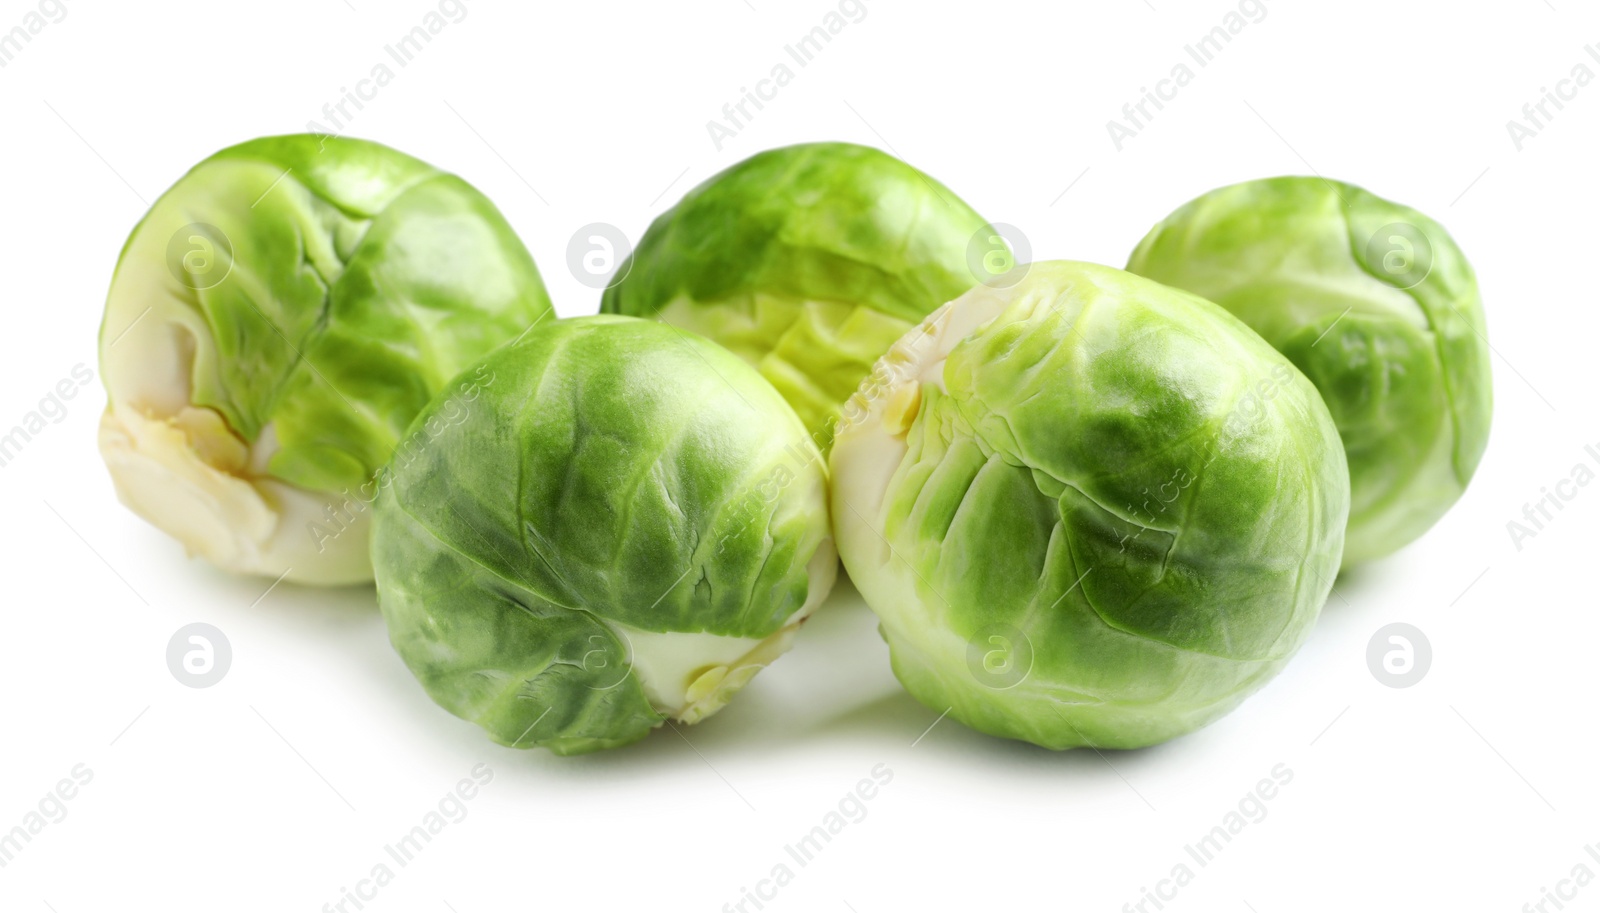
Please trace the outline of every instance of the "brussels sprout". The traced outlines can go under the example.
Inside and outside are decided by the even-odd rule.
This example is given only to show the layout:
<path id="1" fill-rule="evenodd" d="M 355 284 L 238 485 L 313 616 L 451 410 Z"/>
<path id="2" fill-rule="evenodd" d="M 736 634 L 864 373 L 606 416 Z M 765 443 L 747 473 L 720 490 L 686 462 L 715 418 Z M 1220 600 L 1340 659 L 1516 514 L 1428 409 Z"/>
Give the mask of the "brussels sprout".
<path id="1" fill-rule="evenodd" d="M 114 274 L 100 336 L 100 364 L 110 400 L 98 433 L 100 448 L 122 502 L 144 518 L 223 569 L 327 585 L 371 580 L 367 509 L 402 430 L 445 382 L 475 359 L 552 312 L 532 257 L 493 205 L 464 181 L 387 147 L 362 141 L 297 135 L 259 139 L 223 150 L 192 169 L 159 199 L 131 233 Z"/>
<path id="2" fill-rule="evenodd" d="M 752 364 L 783 394 L 826 452 L 841 404 L 852 394 L 877 358 L 918 320 L 980 280 L 968 266 L 969 246 L 983 253 L 993 237 L 984 220 L 947 189 L 913 167 L 879 150 L 843 143 L 815 143 L 772 149 L 740 162 L 691 190 L 674 208 L 656 219 L 603 297 L 602 311 L 659 319 L 716 340 Z"/>
<path id="3" fill-rule="evenodd" d="M 1489 356 L 1477 283 L 1468 262 L 1445 230 L 1427 216 L 1349 185 L 1306 176 L 1249 182 L 1219 189 L 1188 203 L 1152 229 L 1131 256 L 1128 270 L 1209 298 L 1242 319 L 1298 367 L 1322 393 L 1340 432 L 1351 473 L 1351 509 L 1343 565 L 1386 556 L 1419 537 L 1443 516 L 1465 490 L 1487 445 L 1492 407 Z"/>
<path id="4" fill-rule="evenodd" d="M 831 589 L 838 564 L 828 524 L 824 459 L 779 393 L 736 356 L 700 337 L 660 323 L 599 314 L 547 324 L 487 359 L 422 412 L 407 437 L 419 446 L 395 456 L 392 483 L 375 510 L 373 552 L 380 601 L 394 647 L 439 705 L 484 727 L 495 741 L 515 747 L 542 745 L 562 755 L 635 742 L 668 718 L 691 724 L 711 714 L 788 646 L 793 633 Z"/>
<path id="5" fill-rule="evenodd" d="M 1327 409 L 1306 379 L 1243 324 L 1207 301 L 1118 270 L 1086 263 L 1035 263 L 1010 287 L 979 286 L 938 310 L 891 349 L 848 404 L 831 456 L 835 529 L 844 566 L 881 623 L 897 677 L 917 699 L 982 731 L 1054 748 L 1146 746 L 1191 731 L 1226 713 L 1278 672 L 1310 630 L 1337 572 L 1349 496 L 1343 452 Z"/>

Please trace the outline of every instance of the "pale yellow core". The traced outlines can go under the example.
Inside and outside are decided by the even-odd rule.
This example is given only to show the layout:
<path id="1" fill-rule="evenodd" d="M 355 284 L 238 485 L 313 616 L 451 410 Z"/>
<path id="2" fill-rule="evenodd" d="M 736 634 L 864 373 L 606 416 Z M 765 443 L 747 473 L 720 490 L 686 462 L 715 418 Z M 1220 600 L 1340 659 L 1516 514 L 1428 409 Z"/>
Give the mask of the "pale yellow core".
<path id="1" fill-rule="evenodd" d="M 720 710 L 742 688 L 752 680 L 758 672 L 788 650 L 798 629 L 832 589 L 839 561 L 831 539 L 823 541 L 807 566 L 809 599 L 780 629 L 762 639 L 721 636 L 706 633 L 650 632 L 615 622 L 610 623 L 629 648 L 629 660 L 647 699 L 657 711 L 682 723 L 694 724 Z"/>

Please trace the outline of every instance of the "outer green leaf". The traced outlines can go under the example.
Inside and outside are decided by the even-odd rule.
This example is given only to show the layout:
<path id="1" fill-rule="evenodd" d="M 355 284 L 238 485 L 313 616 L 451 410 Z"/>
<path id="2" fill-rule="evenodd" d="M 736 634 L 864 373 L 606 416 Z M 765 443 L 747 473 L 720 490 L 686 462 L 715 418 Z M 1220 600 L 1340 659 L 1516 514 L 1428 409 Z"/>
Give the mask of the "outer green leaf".
<path id="1" fill-rule="evenodd" d="M 836 532 L 846 569 L 882 623 L 898 678 L 921 701 L 983 731 L 1052 747 L 1149 745 L 1195 729 L 1226 713 L 1278 671 L 1309 632 L 1336 575 L 1350 496 L 1343 454 L 1328 411 L 1306 379 L 1243 324 L 1204 300 L 1113 269 L 1077 263 L 1033 263 L 1010 288 L 978 287 L 936 312 L 894 346 L 851 402 L 831 456 Z"/>
<path id="2" fill-rule="evenodd" d="M 671 210 L 657 218 L 619 273 L 624 278 L 604 294 L 603 312 L 658 318 L 709 337 L 739 354 L 779 389 L 826 451 L 840 408 L 879 356 L 917 320 L 978 282 L 967 264 L 969 245 L 986 234 L 987 224 L 947 188 L 911 166 L 879 150 L 843 143 L 812 143 L 769 150 L 742 161 L 693 189 Z"/>
<path id="3" fill-rule="evenodd" d="M 691 723 L 713 712 L 778 653 L 830 588 L 837 563 L 827 522 L 825 465 L 797 418 L 773 388 L 731 353 L 702 338 L 659 323 L 605 315 L 543 325 L 465 374 L 418 416 L 392 466 L 391 490 L 378 501 L 373 548 L 381 601 L 395 647 L 441 706 L 483 725 L 496 740 L 512 746 L 542 745 L 566 754 L 637 740 L 668 716 Z"/>
<path id="4" fill-rule="evenodd" d="M 198 165 L 161 197 L 131 234 L 113 279 L 101 336 L 102 372 L 112 401 L 102 426 L 102 448 L 125 503 L 222 567 L 311 582 L 369 580 L 365 510 L 373 480 L 412 417 L 447 380 L 471 361 L 551 313 L 534 261 L 492 204 L 462 180 L 387 147 L 355 140 L 296 135 L 259 139 L 226 149 Z"/>
<path id="5" fill-rule="evenodd" d="M 1351 185 L 1309 177 L 1286 177 L 1240 184 L 1213 191 L 1185 205 L 1153 229 L 1130 257 L 1129 270 L 1206 297 L 1239 316 L 1308 376 L 1325 398 L 1344 442 L 1351 474 L 1352 506 L 1344 560 L 1346 566 L 1390 554 L 1429 530 L 1463 494 L 1487 445 L 1492 408 L 1489 352 L 1475 276 L 1458 247 L 1440 225 L 1415 210 L 1386 201 Z"/>

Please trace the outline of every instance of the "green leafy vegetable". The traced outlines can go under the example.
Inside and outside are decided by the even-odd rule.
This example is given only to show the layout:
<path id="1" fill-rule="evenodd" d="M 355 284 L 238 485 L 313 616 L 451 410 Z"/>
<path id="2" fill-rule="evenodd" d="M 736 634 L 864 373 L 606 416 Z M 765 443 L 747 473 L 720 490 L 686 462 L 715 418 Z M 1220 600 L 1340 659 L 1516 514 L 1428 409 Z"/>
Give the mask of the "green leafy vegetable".
<path id="1" fill-rule="evenodd" d="M 1390 554 L 1430 529 L 1464 493 L 1487 445 L 1493 405 L 1489 353 L 1476 278 L 1460 249 L 1439 224 L 1419 212 L 1382 199 L 1351 185 L 1310 177 L 1286 177 L 1222 187 L 1186 204 L 1152 229 L 1131 256 L 1128 270 L 1210 299 L 1235 314 L 1293 362 L 1322 393 L 1342 437 L 1351 475 L 1352 504 L 1344 558 L 1346 566 Z"/>
<path id="2" fill-rule="evenodd" d="M 1210 302 L 1115 269 L 1054 261 L 1021 268 L 1015 280 L 978 287 L 938 310 L 892 347 L 847 406 L 831 456 L 836 534 L 845 568 L 880 621 L 898 679 L 922 702 L 984 732 L 1053 747 L 1143 747 L 1191 731 L 1226 713 L 1280 670 L 1309 632 L 1337 573 L 1350 494 L 1343 453 L 1328 410 L 1307 380 L 1247 327 Z"/>
<path id="3" fill-rule="evenodd" d="M 816 143 L 766 150 L 706 180 L 654 223 L 618 273 L 622 278 L 603 295 L 604 312 L 656 318 L 720 342 L 757 368 L 789 401 L 825 452 L 841 405 L 887 348 L 925 314 L 985 278 L 968 266 L 969 250 L 987 255 L 992 238 L 985 221 L 950 191 L 917 169 L 879 150 L 843 143 Z"/>
<path id="4" fill-rule="evenodd" d="M 769 384 L 735 356 L 703 338 L 660 323 L 600 314 L 544 325 L 481 362 L 421 413 L 407 436 L 417 444 L 395 460 L 392 486 L 376 507 L 373 549 L 380 601 L 395 648 L 439 705 L 482 726 L 502 745 L 543 746 L 564 755 L 635 742 L 668 718 L 691 724 L 714 712 L 788 645 L 797 627 L 826 596 L 838 568 L 827 516 L 825 463 L 792 410 Z"/>
<path id="5" fill-rule="evenodd" d="M 468 363 L 550 314 L 549 301 L 533 260 L 493 204 L 462 180 L 385 146 L 354 140 L 297 135 L 258 139 L 224 150 L 197 165 L 161 197 L 135 228 L 123 251 L 110 289 L 100 341 L 100 362 L 110 401 L 100 428 L 100 447 L 121 499 L 137 513 L 222 568 L 314 583 L 347 583 L 370 579 L 367 506 L 382 485 L 381 469 L 419 409 Z"/>

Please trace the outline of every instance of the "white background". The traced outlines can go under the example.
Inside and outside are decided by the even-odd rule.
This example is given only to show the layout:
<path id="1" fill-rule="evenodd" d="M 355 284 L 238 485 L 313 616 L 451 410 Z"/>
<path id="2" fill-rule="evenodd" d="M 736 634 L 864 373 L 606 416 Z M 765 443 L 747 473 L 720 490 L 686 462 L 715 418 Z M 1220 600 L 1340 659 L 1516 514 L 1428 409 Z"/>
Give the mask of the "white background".
<path id="1" fill-rule="evenodd" d="M 805 630 L 798 646 L 712 721 L 614 753 L 571 759 L 505 749 L 431 704 L 388 646 L 370 590 L 324 591 L 225 576 L 195 561 L 117 504 L 93 443 L 103 396 L 97 378 L 0 473 L 5 621 L 0 633 L 0 831 L 13 826 L 80 762 L 94 778 L 0 874 L 0 910 L 72 913 L 131 909 L 317 911 L 354 885 L 478 763 L 494 780 L 366 909 L 468 913 L 545 909 L 722 910 L 785 861 L 795 873 L 768 911 L 1121 910 L 1184 861 L 1196 874 L 1166 909 L 1273 912 L 1350 909 L 1516 911 L 1569 875 L 1600 835 L 1594 749 L 1600 484 L 1585 488 L 1535 537 L 1514 545 L 1506 525 L 1600 446 L 1595 394 L 1598 84 L 1589 86 L 1518 152 L 1505 124 L 1587 57 L 1584 42 L 1600 42 L 1600 14 L 1575 0 L 1488 0 L 1470 4 L 1276 0 L 1119 153 L 1105 127 L 1233 8 L 1226 0 L 947 4 L 876 0 L 720 151 L 705 127 L 833 8 L 826 0 L 520 4 L 474 0 L 349 126 L 461 174 L 498 202 L 538 258 L 561 315 L 593 312 L 599 296 L 568 272 L 565 247 L 578 226 L 604 220 L 634 236 L 692 185 L 760 148 L 826 138 L 880 145 L 941 178 L 990 219 L 1018 226 L 1037 257 L 1121 263 L 1148 226 L 1197 193 L 1241 179 L 1316 170 L 1413 205 L 1443 220 L 1478 268 L 1496 357 L 1494 437 L 1469 493 L 1429 536 L 1394 557 L 1342 578 L 1310 643 L 1281 677 L 1221 723 L 1158 749 L 1056 754 L 971 733 L 898 689 L 870 614 L 846 584 Z M 94 368 L 101 305 L 121 243 L 148 203 L 202 156 L 255 135 L 301 131 L 434 7 L 423 0 L 121 3 L 76 0 L 0 71 L 0 341 L 0 429 L 16 423 L 79 362 Z M 216 624 L 233 642 L 234 667 L 218 686 L 198 691 L 175 682 L 164 659 L 168 638 L 194 620 Z M 1367 670 L 1367 641 L 1394 620 L 1416 624 L 1433 643 L 1433 668 L 1414 688 L 1386 688 Z M 1294 778 L 1207 867 L 1183 853 L 1280 763 Z M 880 763 L 894 778 L 807 867 L 784 853 Z M 21 22 L 33 3 L 3 0 L 0 32 Z M 1599 881 L 1569 909 L 1600 909 Z"/>

